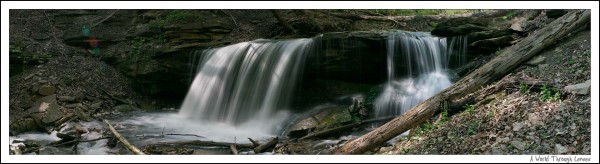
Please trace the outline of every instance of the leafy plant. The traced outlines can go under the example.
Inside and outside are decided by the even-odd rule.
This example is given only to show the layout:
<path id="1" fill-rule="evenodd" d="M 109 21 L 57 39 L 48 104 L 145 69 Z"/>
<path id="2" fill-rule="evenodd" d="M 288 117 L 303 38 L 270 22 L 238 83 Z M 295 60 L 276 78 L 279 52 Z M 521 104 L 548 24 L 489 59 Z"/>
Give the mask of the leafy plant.
<path id="1" fill-rule="evenodd" d="M 477 131 L 477 127 L 479 123 L 479 122 L 474 120 L 472 121 L 471 121 L 468 127 L 467 132 L 470 135 L 474 135 Z"/>
<path id="2" fill-rule="evenodd" d="M 515 15 L 516 17 L 516 13 L 514 11 L 510 11 L 512 12 L 508 12 L 504 17 L 503 15 L 503 19 L 507 20 L 510 19 L 512 19 Z"/>
<path id="3" fill-rule="evenodd" d="M 502 49 L 499 48 L 497 51 L 496 50 L 494 54 L 497 56 L 501 54 L 502 53 Z"/>
<path id="4" fill-rule="evenodd" d="M 544 85 L 540 88 L 541 92 L 541 95 L 540 100 L 543 101 L 552 101 L 559 100 L 561 96 L 560 90 L 559 92 L 556 88 L 549 89 L 546 85 Z"/>
<path id="5" fill-rule="evenodd" d="M 195 21 L 199 20 L 200 17 L 188 10 L 173 10 L 166 15 L 165 20 L 170 23 L 181 23 L 186 22 Z"/>
<path id="6" fill-rule="evenodd" d="M 519 90 L 520 92 L 525 94 L 529 94 L 530 90 L 530 88 L 524 83 L 520 83 Z"/>
<path id="7" fill-rule="evenodd" d="M 463 107 L 465 107 L 465 111 L 470 114 L 472 114 L 474 112 L 475 106 L 476 105 L 472 105 L 468 104 Z"/>

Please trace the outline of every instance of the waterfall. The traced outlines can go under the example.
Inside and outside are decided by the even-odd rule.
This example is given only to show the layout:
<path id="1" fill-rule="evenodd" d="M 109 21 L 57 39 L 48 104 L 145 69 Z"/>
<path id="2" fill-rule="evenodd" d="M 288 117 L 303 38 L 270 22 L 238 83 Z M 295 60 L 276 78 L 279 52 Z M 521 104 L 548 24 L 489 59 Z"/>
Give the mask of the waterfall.
<path id="1" fill-rule="evenodd" d="M 180 115 L 191 119 L 209 122 L 218 122 L 235 126 L 245 126 L 254 127 L 268 133 L 277 132 L 290 113 L 288 110 L 296 84 L 300 79 L 307 54 L 312 51 L 313 39 L 300 39 L 281 41 L 273 41 L 261 39 L 253 41 L 240 43 L 219 48 L 208 49 L 202 52 L 202 58 L 195 77 L 181 107 Z"/>
<path id="2" fill-rule="evenodd" d="M 448 73 L 449 59 L 449 54 L 455 54 L 459 64 L 464 61 L 464 54 L 466 51 L 466 37 L 461 37 L 451 38 L 451 45 L 447 49 L 447 38 L 433 37 L 429 33 L 421 32 L 406 32 L 401 31 L 389 33 L 387 41 L 387 61 L 388 81 L 382 93 L 374 102 L 375 117 L 381 117 L 393 115 L 400 115 L 406 112 L 416 105 L 440 92 L 452 84 Z M 458 53 L 453 53 L 453 46 L 457 46 Z"/>

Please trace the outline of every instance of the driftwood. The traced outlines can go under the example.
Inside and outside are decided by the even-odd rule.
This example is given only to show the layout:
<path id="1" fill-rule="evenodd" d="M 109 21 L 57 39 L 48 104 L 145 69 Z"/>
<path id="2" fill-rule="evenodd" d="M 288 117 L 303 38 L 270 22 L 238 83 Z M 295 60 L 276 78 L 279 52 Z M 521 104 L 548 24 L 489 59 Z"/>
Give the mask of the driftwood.
<path id="1" fill-rule="evenodd" d="M 254 152 L 257 153 L 261 153 L 263 152 L 268 148 L 275 145 L 278 141 L 278 137 L 275 137 L 273 138 L 267 142 L 258 146 L 254 148 Z"/>
<path id="2" fill-rule="evenodd" d="M 317 137 L 326 136 L 336 132 L 344 131 L 343 130 L 359 126 L 370 123 L 388 121 L 394 118 L 395 117 L 386 117 L 384 118 L 379 118 L 367 120 L 360 122 L 353 123 L 337 127 L 328 129 L 314 133 L 307 135 L 298 139 L 301 141 L 302 141 L 310 139 Z"/>
<path id="3" fill-rule="evenodd" d="M 226 147 L 230 147 L 230 145 L 236 145 L 237 148 L 250 148 L 248 149 L 254 148 L 254 145 L 250 143 L 246 144 L 235 143 L 227 142 L 222 142 L 206 141 L 196 140 L 193 140 L 189 141 L 184 141 L 164 142 L 160 142 L 155 145 L 187 145 L 206 146 L 213 146 Z"/>
<path id="4" fill-rule="evenodd" d="M 459 100 L 463 97 L 489 84 L 502 77 L 546 48 L 576 29 L 589 23 L 591 10 L 577 10 L 572 11 L 550 23 L 545 27 L 535 32 L 516 44 L 508 48 L 495 58 L 460 80 L 440 93 L 428 99 L 401 116 L 399 116 L 378 128 L 358 138 L 347 143 L 336 150 L 336 154 L 360 154 L 372 149 L 380 146 L 385 142 L 413 127 L 422 123 L 430 118 L 440 111 L 441 107 L 448 102 Z"/>
<path id="5" fill-rule="evenodd" d="M 256 141 L 250 138 L 248 138 L 251 143 L 253 144 L 253 148 L 259 146 L 260 144 Z"/>
<path id="6" fill-rule="evenodd" d="M 233 145 L 230 145 L 230 149 L 232 153 L 232 154 L 237 155 L 238 155 L 238 151 L 235 145 L 231 144 Z"/>
<path id="7" fill-rule="evenodd" d="M 115 137 L 116 138 L 125 146 L 131 151 L 135 154 L 138 155 L 144 155 L 144 153 L 136 147 L 128 142 L 126 139 L 115 130 L 108 120 L 104 120 L 104 121 L 108 126 L 108 127 L 111 132 Z"/>

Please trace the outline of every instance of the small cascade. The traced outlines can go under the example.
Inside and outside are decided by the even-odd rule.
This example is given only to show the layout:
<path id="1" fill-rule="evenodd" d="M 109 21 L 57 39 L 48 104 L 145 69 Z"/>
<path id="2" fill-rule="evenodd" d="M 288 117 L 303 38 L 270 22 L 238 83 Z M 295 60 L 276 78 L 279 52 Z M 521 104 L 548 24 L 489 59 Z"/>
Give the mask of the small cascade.
<path id="1" fill-rule="evenodd" d="M 258 128 L 270 133 L 279 131 L 282 123 L 289 114 L 288 109 L 297 83 L 300 79 L 307 54 L 313 50 L 313 39 L 296 39 L 283 41 L 259 40 L 244 42 L 224 47 L 210 49 L 202 51 L 202 58 L 197 69 L 197 73 L 185 98 L 179 114 L 185 117 L 208 122 L 218 122 L 235 126 L 245 125 Z"/>
<path id="2" fill-rule="evenodd" d="M 382 93 L 374 102 L 374 108 L 376 117 L 381 117 L 393 115 L 400 115 L 406 112 L 416 105 L 440 92 L 452 84 L 448 71 L 449 63 L 450 59 L 449 55 L 453 54 L 453 59 L 457 60 L 458 64 L 465 61 L 464 54 L 466 51 L 466 37 L 460 37 L 452 38 L 449 49 L 447 46 L 447 39 L 433 36 L 425 32 L 408 32 L 400 31 L 398 32 L 391 32 L 388 37 L 387 44 L 388 83 L 386 84 Z M 454 49 L 455 46 L 459 48 Z M 458 51 L 454 53 L 454 50 Z"/>

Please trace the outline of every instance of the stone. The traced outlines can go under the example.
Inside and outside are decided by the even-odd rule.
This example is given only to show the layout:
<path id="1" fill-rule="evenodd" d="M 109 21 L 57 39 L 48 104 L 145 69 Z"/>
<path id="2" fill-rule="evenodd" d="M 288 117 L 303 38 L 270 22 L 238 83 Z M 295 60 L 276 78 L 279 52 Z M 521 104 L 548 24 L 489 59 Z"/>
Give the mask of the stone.
<path id="1" fill-rule="evenodd" d="M 555 144 L 554 153 L 557 154 L 562 154 L 567 153 L 569 149 L 567 147 L 563 146 L 560 144 Z"/>
<path id="2" fill-rule="evenodd" d="M 520 31 L 520 32 L 524 31 L 524 30 L 523 26 L 525 22 L 528 19 L 524 17 L 516 17 L 511 20 L 511 26 L 510 28 L 516 31 Z"/>
<path id="3" fill-rule="evenodd" d="M 538 65 L 544 62 L 545 61 L 545 57 L 543 56 L 536 56 L 532 59 L 530 60 L 525 64 L 532 65 Z"/>
<path id="4" fill-rule="evenodd" d="M 521 122 L 515 122 L 517 123 L 513 123 L 513 131 L 518 131 L 524 127 L 525 125 L 525 123 Z"/>
<path id="5" fill-rule="evenodd" d="M 39 94 L 45 96 L 47 96 L 55 93 L 56 90 L 54 86 L 47 84 L 40 86 L 39 90 L 38 91 Z"/>
<path id="6" fill-rule="evenodd" d="M 71 96 L 59 96 L 58 99 L 60 101 L 67 102 L 71 102 L 75 100 L 75 97 Z"/>
<path id="7" fill-rule="evenodd" d="M 136 110 L 137 108 L 131 105 L 127 104 L 124 104 L 116 106 L 114 108 L 115 111 L 124 112 L 128 112 Z"/>
<path id="8" fill-rule="evenodd" d="M 591 84 L 591 80 L 588 80 L 583 83 L 581 83 L 573 85 L 566 86 L 564 89 L 569 92 L 575 94 L 582 95 L 586 95 L 590 94 Z"/>
<path id="9" fill-rule="evenodd" d="M 531 124 L 536 125 L 543 125 L 543 121 L 541 119 L 538 115 L 541 115 L 538 113 L 529 113 L 528 116 L 528 120 Z"/>
<path id="10" fill-rule="evenodd" d="M 50 147 L 46 146 L 45 147 L 41 147 L 39 150 L 39 155 L 67 155 L 69 154 L 68 151 L 63 150 L 59 148 L 54 147 Z"/>
<path id="11" fill-rule="evenodd" d="M 494 155 L 502 155 L 506 153 L 501 149 L 497 147 L 492 147 L 492 149 L 491 154 Z"/>
<path id="12" fill-rule="evenodd" d="M 88 129 L 85 127 L 80 125 L 76 125 L 75 127 L 75 131 L 79 134 L 81 134 L 88 133 Z"/>
<path id="13" fill-rule="evenodd" d="M 517 148 L 517 149 L 522 151 L 525 150 L 526 143 L 519 141 L 511 141 L 510 143 L 513 147 Z"/>

